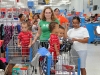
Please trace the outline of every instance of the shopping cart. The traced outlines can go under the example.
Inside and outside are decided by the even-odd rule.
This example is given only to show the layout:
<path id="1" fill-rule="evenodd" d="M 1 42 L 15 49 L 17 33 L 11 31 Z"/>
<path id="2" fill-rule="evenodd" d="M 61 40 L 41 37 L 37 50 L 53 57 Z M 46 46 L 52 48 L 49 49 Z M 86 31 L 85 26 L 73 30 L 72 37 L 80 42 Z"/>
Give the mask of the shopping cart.
<path id="1" fill-rule="evenodd" d="M 47 56 L 49 57 L 45 56 L 44 58 L 41 62 L 41 67 L 43 71 L 44 74 L 47 75 L 73 75 L 71 74 L 76 75 L 80 75 L 80 58 L 77 56 L 73 56 L 70 51 L 71 49 L 71 47 L 72 43 L 67 40 L 65 41 L 64 39 L 63 46 L 61 48 L 61 55 L 59 56 L 58 57 L 55 61 L 53 58 L 54 58 L 52 54 L 52 56 Z M 47 46 L 48 43 L 47 42 L 46 40 L 46 44 L 47 43 L 46 46 Z M 77 65 L 76 63 L 77 60 Z"/>
<path id="2" fill-rule="evenodd" d="M 95 36 L 94 41 L 94 43 L 97 47 L 97 45 L 100 41 L 100 25 L 95 26 L 94 24 L 93 28 L 94 26 L 94 32 Z"/>
<path id="3" fill-rule="evenodd" d="M 29 52 L 24 52 L 22 53 L 22 48 L 20 48 L 17 46 L 17 35 L 13 35 L 12 39 L 10 41 L 8 44 L 6 49 L 6 59 L 8 63 L 12 63 L 12 64 L 22 64 L 22 63 L 28 63 L 31 62 L 32 58 L 33 58 L 33 51 L 32 48 L 29 48 Z M 23 49 L 25 49 L 25 50 L 28 49 L 28 47 L 24 47 Z M 26 60 L 28 59 L 29 61 Z M 22 58 L 22 57 L 24 57 Z M 24 58 L 24 59 L 23 59 Z M 23 61 L 24 60 L 24 61 Z"/>

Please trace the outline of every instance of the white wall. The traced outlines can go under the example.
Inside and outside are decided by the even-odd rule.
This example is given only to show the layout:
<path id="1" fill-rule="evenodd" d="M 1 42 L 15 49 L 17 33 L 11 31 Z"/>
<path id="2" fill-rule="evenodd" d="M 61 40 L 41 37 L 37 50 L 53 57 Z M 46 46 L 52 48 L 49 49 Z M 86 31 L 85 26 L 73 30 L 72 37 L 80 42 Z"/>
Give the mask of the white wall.
<path id="1" fill-rule="evenodd" d="M 93 11 L 93 7 L 92 10 L 91 12 L 94 14 L 96 13 L 100 13 L 100 0 L 93 0 L 93 5 L 98 5 L 99 8 L 95 11 Z M 87 0 L 84 0 L 84 7 L 85 11 L 83 12 L 88 13 L 89 12 L 89 8 L 87 8 Z M 94 6 L 90 6 L 92 7 Z"/>
<path id="2" fill-rule="evenodd" d="M 83 0 L 71 0 L 71 4 L 69 10 L 73 10 L 74 7 L 75 9 L 75 11 L 79 11 L 79 12 L 83 11 Z"/>
<path id="3" fill-rule="evenodd" d="M 89 8 L 87 8 L 88 0 L 72 0 L 71 3 L 70 8 L 68 9 L 72 10 L 73 8 L 74 7 L 76 11 L 81 12 L 83 12 L 83 8 L 84 9 L 84 13 L 89 13 Z M 100 0 L 93 0 L 93 5 L 98 5 L 99 9 L 98 9 L 95 11 L 92 10 L 92 12 L 93 14 L 98 13 L 100 13 Z M 92 7 L 93 7 L 93 6 L 92 5 Z"/>

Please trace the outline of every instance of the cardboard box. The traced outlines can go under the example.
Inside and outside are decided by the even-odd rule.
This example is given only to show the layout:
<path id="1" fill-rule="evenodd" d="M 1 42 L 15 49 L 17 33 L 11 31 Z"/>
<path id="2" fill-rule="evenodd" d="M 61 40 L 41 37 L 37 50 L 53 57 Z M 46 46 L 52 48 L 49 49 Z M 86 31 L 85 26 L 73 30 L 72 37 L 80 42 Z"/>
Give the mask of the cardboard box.
<path id="1" fill-rule="evenodd" d="M 17 64 L 13 67 L 12 71 L 12 75 L 28 75 L 27 71 L 28 69 L 28 65 L 22 64 Z"/>

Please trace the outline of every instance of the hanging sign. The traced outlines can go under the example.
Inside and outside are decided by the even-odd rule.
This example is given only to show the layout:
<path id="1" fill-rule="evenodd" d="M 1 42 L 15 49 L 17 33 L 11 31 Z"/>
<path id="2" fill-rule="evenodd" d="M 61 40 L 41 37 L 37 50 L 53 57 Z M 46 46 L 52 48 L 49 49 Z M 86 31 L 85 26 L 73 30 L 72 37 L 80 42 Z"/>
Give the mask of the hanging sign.
<path id="1" fill-rule="evenodd" d="M 50 0 L 38 0 L 38 4 L 41 5 L 49 5 L 50 4 Z"/>
<path id="2" fill-rule="evenodd" d="M 93 5 L 93 0 L 88 0 L 88 5 Z"/>
<path id="3" fill-rule="evenodd" d="M 32 9 L 34 6 L 34 2 L 32 1 L 28 1 L 27 4 L 28 8 Z"/>

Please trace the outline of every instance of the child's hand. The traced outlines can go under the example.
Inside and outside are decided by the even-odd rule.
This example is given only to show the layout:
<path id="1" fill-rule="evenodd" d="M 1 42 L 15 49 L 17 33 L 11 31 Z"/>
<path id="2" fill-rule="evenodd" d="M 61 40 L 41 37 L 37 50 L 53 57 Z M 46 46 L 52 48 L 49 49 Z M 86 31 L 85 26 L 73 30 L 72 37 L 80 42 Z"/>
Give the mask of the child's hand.
<path id="1" fill-rule="evenodd" d="M 59 56 L 59 52 L 55 53 L 58 55 L 56 56 Z"/>
<path id="2" fill-rule="evenodd" d="M 33 40 L 32 44 L 34 44 L 36 42 Z"/>
<path id="3" fill-rule="evenodd" d="M 21 47 L 21 45 L 18 45 L 18 47 Z"/>
<path id="4" fill-rule="evenodd" d="M 28 45 L 29 49 L 31 46 L 32 45 Z"/>

